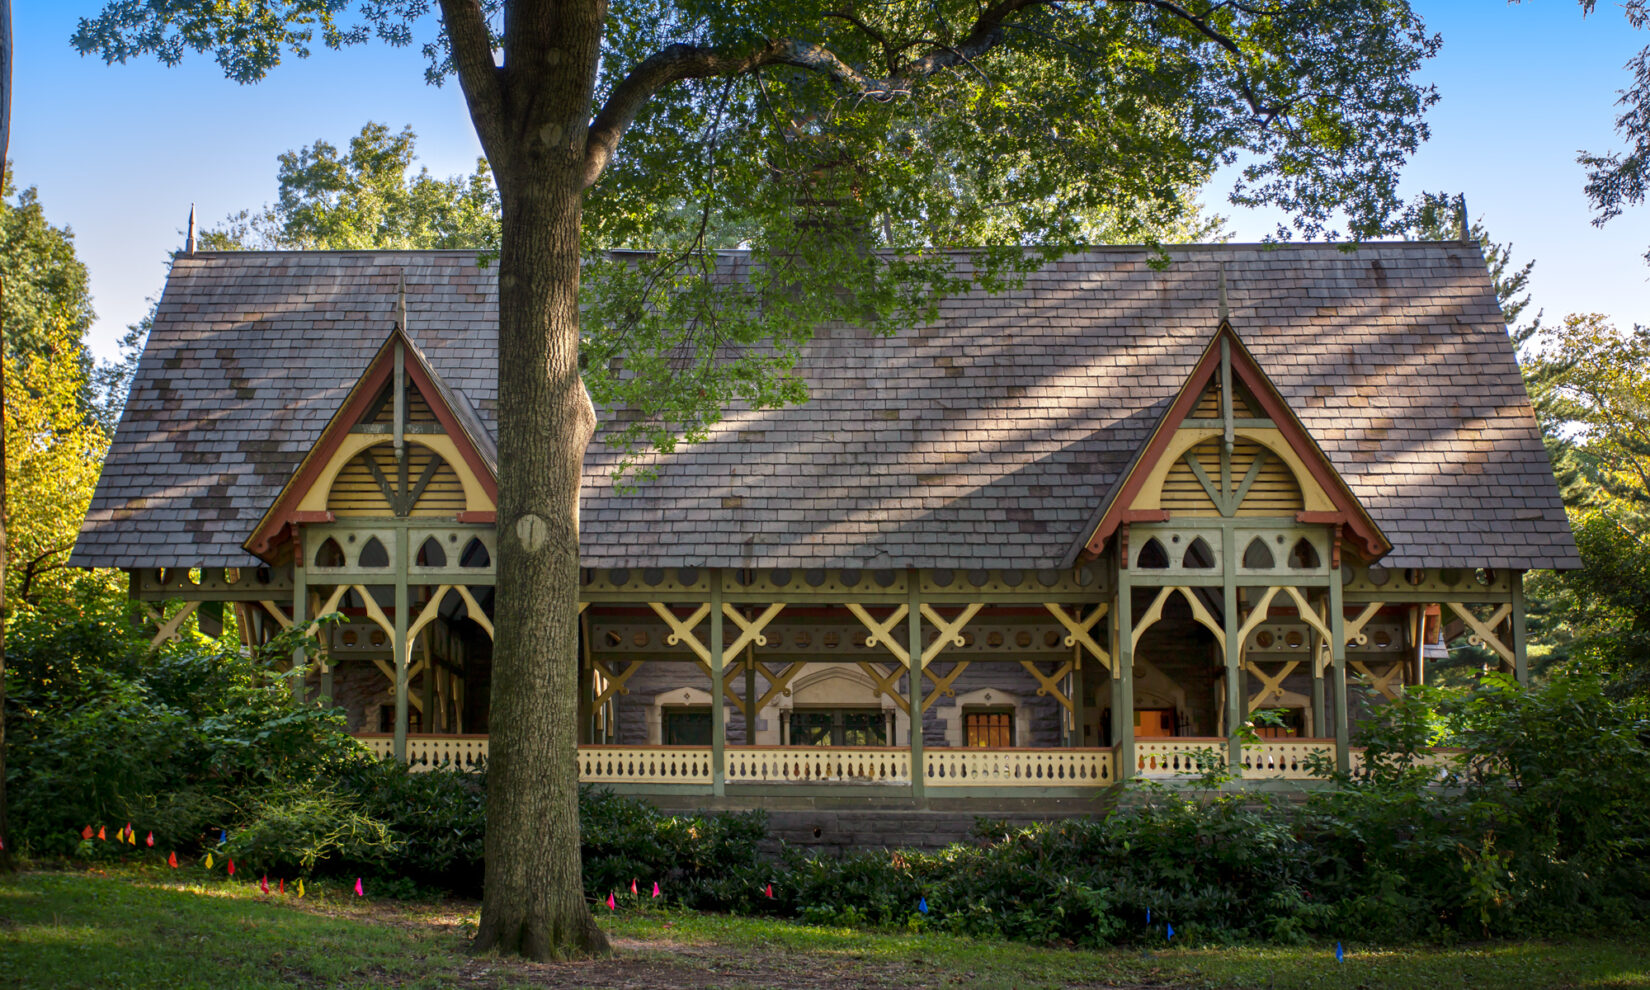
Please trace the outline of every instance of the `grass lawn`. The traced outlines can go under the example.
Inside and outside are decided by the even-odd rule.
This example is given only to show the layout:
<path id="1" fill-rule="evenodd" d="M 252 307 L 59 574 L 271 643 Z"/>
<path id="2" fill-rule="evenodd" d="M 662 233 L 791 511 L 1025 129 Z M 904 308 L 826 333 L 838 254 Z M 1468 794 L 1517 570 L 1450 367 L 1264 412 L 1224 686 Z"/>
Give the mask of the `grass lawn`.
<path id="1" fill-rule="evenodd" d="M 175 871 L 122 867 L 103 871 L 37 871 L 0 881 L 0 986 L 28 988 L 201 988 L 205 990 L 290 987 L 677 987 L 1198 987 L 1359 988 L 1650 987 L 1650 950 L 1640 932 L 1614 941 L 1518 942 L 1447 948 L 1378 949 L 1349 944 L 1345 963 L 1335 963 L 1331 946 L 1080 951 L 980 942 L 933 934 L 872 934 L 765 920 L 666 912 L 600 914 L 616 947 L 616 958 L 599 962 L 539 965 L 468 955 L 465 947 L 477 919 L 473 903 L 411 904 L 358 899 L 342 888 L 310 890 L 306 899 L 259 894 L 257 881 L 229 882 L 190 868 Z"/>

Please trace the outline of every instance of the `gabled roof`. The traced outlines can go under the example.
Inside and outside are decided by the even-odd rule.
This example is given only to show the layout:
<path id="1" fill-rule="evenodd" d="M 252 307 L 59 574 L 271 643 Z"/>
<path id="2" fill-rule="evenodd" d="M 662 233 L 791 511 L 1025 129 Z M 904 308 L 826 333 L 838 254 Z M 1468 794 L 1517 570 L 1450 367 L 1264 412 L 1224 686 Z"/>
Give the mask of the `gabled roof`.
<path id="1" fill-rule="evenodd" d="M 1083 556 L 1096 557 L 1125 518 L 1148 473 L 1162 458 L 1176 430 L 1180 428 L 1222 369 L 1222 344 L 1226 346 L 1233 380 L 1259 408 L 1259 412 L 1274 425 L 1333 504 L 1332 520 L 1345 526 L 1345 536 L 1357 541 L 1364 556 L 1374 559 L 1391 550 L 1391 544 L 1292 409 L 1227 320 L 1222 320 L 1196 364 L 1146 440 L 1096 509 L 1090 524 L 1080 531 L 1064 562 L 1067 567 Z M 1328 516 L 1309 521 L 1330 522 Z"/>
<path id="2" fill-rule="evenodd" d="M 1360 245 L 1206 245 L 1169 248 L 1170 264 L 1158 269 L 1145 248 L 1094 248 L 1034 272 L 1019 290 L 947 299 L 934 322 L 889 339 L 855 327 L 825 327 L 801 358 L 812 401 L 785 410 L 732 410 L 704 442 L 656 459 L 658 479 L 621 493 L 608 478 L 617 455 L 597 438 L 587 458 L 581 524 L 583 564 L 594 567 L 652 566 L 1057 568 L 1156 426 L 1201 357 L 1218 317 L 1218 273 L 1225 268 L 1231 320 L 1288 405 L 1392 544 L 1386 566 L 1577 567 L 1575 545 L 1482 257 L 1474 245 L 1420 242 Z M 393 324 L 396 286 L 405 273 L 411 340 L 489 432 L 496 414 L 495 269 L 480 267 L 473 252 L 199 253 L 176 260 L 73 560 L 78 566 L 245 566 L 257 562 L 240 546 L 322 432 Z"/>
<path id="3" fill-rule="evenodd" d="M 285 484 L 242 544 L 246 550 L 264 557 L 288 526 L 300 520 L 297 508 L 351 429 L 359 423 L 377 396 L 394 385 L 395 364 L 398 352 L 410 387 L 421 393 L 436 419 L 493 501 L 497 501 L 496 447 L 490 434 L 459 396 L 447 386 L 398 324 L 389 334 Z"/>

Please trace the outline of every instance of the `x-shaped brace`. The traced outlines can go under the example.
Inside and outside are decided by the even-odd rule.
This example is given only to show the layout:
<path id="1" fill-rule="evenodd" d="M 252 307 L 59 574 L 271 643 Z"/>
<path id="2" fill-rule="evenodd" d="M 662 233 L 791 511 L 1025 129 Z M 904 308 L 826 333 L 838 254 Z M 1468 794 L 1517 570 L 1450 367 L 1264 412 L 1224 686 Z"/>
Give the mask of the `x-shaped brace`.
<path id="1" fill-rule="evenodd" d="M 1039 682 L 1040 686 L 1036 693 L 1040 696 L 1051 696 L 1069 712 L 1074 710 L 1072 701 L 1060 687 L 1059 682 L 1072 671 L 1074 665 L 1072 661 L 1066 661 L 1049 676 L 1044 676 L 1037 668 L 1034 662 L 1029 660 L 1021 660 L 1019 664 Z"/>
<path id="2" fill-rule="evenodd" d="M 711 605 L 707 603 L 702 604 L 690 614 L 686 620 L 678 619 L 673 611 L 662 603 L 650 602 L 649 606 L 667 625 L 672 631 L 666 638 L 667 645 L 684 644 L 696 655 L 699 668 L 709 677 L 714 676 L 710 666 L 712 653 L 694 633 L 694 628 L 711 613 Z M 744 699 L 740 698 L 734 690 L 732 683 L 724 678 L 723 693 L 742 713 L 746 711 Z"/>
<path id="3" fill-rule="evenodd" d="M 881 645 L 897 658 L 902 666 L 909 667 L 910 663 L 909 653 L 900 643 L 894 632 L 895 627 L 908 615 L 908 605 L 899 605 L 885 621 L 879 623 L 860 604 L 850 603 L 846 607 L 870 632 L 865 641 L 865 647 L 872 648 Z"/>
<path id="4" fill-rule="evenodd" d="M 934 683 L 934 689 L 923 701 L 922 709 L 925 713 L 941 696 L 955 697 L 955 690 L 951 687 L 956 678 L 971 665 L 971 661 L 962 660 L 954 663 L 951 670 L 943 676 L 938 676 L 932 671 L 925 667 L 923 675 Z"/>
<path id="5" fill-rule="evenodd" d="M 788 691 L 790 682 L 807 667 L 805 662 L 796 662 L 789 665 L 776 675 L 762 662 L 752 661 L 756 670 L 769 682 L 769 688 L 756 703 L 755 712 L 764 709 L 778 696 Z"/>
<path id="6" fill-rule="evenodd" d="M 743 652 L 748 645 L 767 646 L 768 639 L 761 633 L 773 619 L 785 607 L 783 603 L 773 603 L 760 615 L 753 620 L 747 620 L 733 605 L 723 604 L 723 612 L 740 630 L 740 634 L 724 651 L 724 656 L 736 656 Z"/>
<path id="7" fill-rule="evenodd" d="M 605 682 L 600 688 L 594 700 L 594 705 L 598 707 L 607 702 L 614 694 L 625 695 L 629 693 L 626 683 L 644 664 L 639 660 L 629 661 L 624 670 L 617 673 L 602 660 L 592 658 L 592 666 Z"/>
<path id="8" fill-rule="evenodd" d="M 191 601 L 183 604 L 173 616 L 162 624 L 150 644 L 150 649 L 156 649 L 177 634 L 185 620 L 196 611 L 201 603 L 197 601 Z"/>
<path id="9" fill-rule="evenodd" d="M 1247 671 L 1255 676 L 1262 682 L 1262 686 L 1248 699 L 1247 711 L 1252 712 L 1261 706 L 1267 699 L 1275 694 L 1281 699 L 1283 692 L 1282 683 L 1300 664 L 1299 659 L 1284 662 L 1276 675 L 1269 677 L 1256 662 L 1246 662 L 1244 666 Z"/>
<path id="10" fill-rule="evenodd" d="M 1383 674 L 1377 675 L 1362 660 L 1352 660 L 1351 665 L 1369 680 L 1370 686 L 1389 700 L 1396 700 L 1402 685 L 1402 677 L 1405 667 L 1405 662 L 1401 661 L 1390 663 Z M 1398 679 L 1398 687 L 1392 687 L 1393 680 Z"/>
<path id="11" fill-rule="evenodd" d="M 909 703 L 897 690 L 897 681 L 904 672 L 903 668 L 896 668 L 890 672 L 885 672 L 879 665 L 866 661 L 858 661 L 858 665 L 875 684 L 879 691 L 893 700 L 900 710 L 909 714 Z"/>
<path id="12" fill-rule="evenodd" d="M 1496 630 L 1511 614 L 1512 608 L 1511 604 L 1503 604 L 1494 612 L 1488 621 L 1480 620 L 1476 615 L 1472 614 L 1466 605 L 1458 603 L 1444 603 L 1460 617 L 1462 621 L 1473 633 L 1468 639 L 1477 644 L 1487 646 L 1508 663 L 1514 662 L 1514 653 L 1498 636 Z"/>
<path id="13" fill-rule="evenodd" d="M 1110 653 L 1093 638 L 1092 630 L 1109 613 L 1109 603 L 1100 605 L 1088 616 L 1080 620 L 1068 613 L 1057 603 L 1043 603 L 1045 608 L 1068 631 L 1063 643 L 1069 647 L 1081 646 L 1097 659 L 1102 666 L 1109 670 L 1112 666 Z"/>

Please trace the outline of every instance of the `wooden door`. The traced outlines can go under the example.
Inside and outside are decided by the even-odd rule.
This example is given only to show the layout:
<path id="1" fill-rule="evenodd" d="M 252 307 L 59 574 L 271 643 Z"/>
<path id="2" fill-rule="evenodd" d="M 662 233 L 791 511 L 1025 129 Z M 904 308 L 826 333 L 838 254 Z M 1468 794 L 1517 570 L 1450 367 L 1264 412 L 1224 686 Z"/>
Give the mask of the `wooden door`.
<path id="1" fill-rule="evenodd" d="M 1153 737 L 1169 737 L 1174 735 L 1175 714 L 1173 709 L 1137 709 L 1134 714 L 1136 738 Z"/>

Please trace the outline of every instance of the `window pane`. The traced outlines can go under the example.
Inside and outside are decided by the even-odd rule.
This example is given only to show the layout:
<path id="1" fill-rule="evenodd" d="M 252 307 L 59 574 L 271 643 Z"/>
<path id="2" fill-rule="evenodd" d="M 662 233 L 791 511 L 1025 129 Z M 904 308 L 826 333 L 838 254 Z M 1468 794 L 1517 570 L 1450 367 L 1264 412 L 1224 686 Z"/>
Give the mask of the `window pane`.
<path id="1" fill-rule="evenodd" d="M 842 712 L 843 720 L 842 744 L 848 746 L 878 746 L 886 744 L 886 726 L 883 714 L 880 710 L 850 710 Z"/>
<path id="2" fill-rule="evenodd" d="M 1012 712 L 971 712 L 965 714 L 965 745 L 973 747 L 983 747 L 1004 748 L 1013 746 Z"/>
<path id="3" fill-rule="evenodd" d="M 811 746 L 830 746 L 832 741 L 832 712 L 825 710 L 793 710 L 790 721 L 790 736 L 792 745 Z"/>
<path id="4" fill-rule="evenodd" d="M 663 716 L 662 737 L 665 745 L 682 746 L 712 746 L 712 713 L 707 709 L 678 709 L 666 711 Z"/>

